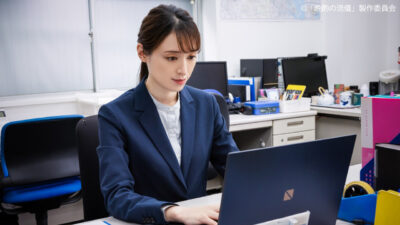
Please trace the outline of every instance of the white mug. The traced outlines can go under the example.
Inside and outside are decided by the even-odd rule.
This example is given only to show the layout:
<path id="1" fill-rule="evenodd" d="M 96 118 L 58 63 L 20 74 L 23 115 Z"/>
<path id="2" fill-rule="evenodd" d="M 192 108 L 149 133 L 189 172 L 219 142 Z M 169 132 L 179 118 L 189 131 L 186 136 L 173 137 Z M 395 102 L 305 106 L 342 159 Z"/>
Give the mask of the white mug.
<path id="1" fill-rule="evenodd" d="M 351 105 L 351 100 L 352 92 L 350 91 L 346 91 L 341 93 L 340 94 L 340 105 L 344 106 L 348 106 Z"/>
<path id="2" fill-rule="evenodd" d="M 317 105 L 318 104 L 318 100 L 319 96 L 315 95 L 316 96 L 311 96 L 311 104 L 313 105 Z"/>

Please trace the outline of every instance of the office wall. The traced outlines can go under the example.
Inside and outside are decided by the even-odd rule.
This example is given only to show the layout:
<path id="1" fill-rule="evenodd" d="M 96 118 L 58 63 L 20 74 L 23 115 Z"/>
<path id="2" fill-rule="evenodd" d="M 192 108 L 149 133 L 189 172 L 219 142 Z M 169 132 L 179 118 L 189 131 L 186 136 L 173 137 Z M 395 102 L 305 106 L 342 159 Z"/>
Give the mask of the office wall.
<path id="1" fill-rule="evenodd" d="M 255 21 L 221 20 L 219 13 L 221 0 L 214 1 L 210 0 L 203 0 L 203 12 L 207 14 L 209 18 L 215 18 L 215 20 L 207 19 L 204 25 L 205 46 L 204 52 L 205 60 L 226 60 L 228 64 L 228 76 L 239 76 L 241 58 L 263 58 L 289 56 L 301 56 L 310 53 L 317 53 L 328 56 L 327 65 L 328 82 L 331 88 L 334 83 L 356 84 L 360 85 L 369 81 L 378 79 L 378 73 L 383 70 L 391 68 L 400 68 L 397 64 L 397 48 L 400 44 L 400 2 L 393 0 L 367 0 L 322 0 L 321 4 L 329 5 L 350 4 L 354 6 L 355 12 L 347 13 L 332 12 L 322 13 L 319 21 Z M 395 13 L 358 12 L 359 4 L 393 4 L 397 7 Z"/>
<path id="2" fill-rule="evenodd" d="M 95 43 L 96 73 L 98 88 L 103 89 L 117 88 L 122 89 L 129 89 L 135 87 L 139 81 L 138 77 L 140 66 L 140 61 L 137 55 L 136 46 L 139 29 L 143 19 L 151 9 L 160 4 L 173 4 L 186 10 L 192 14 L 192 6 L 188 0 L 137 0 L 133 1 L 121 0 L 96 0 L 94 6 L 94 21 Z"/>
<path id="3" fill-rule="evenodd" d="M 348 13 L 326 13 L 323 19 L 324 27 L 323 31 L 326 50 L 328 56 L 327 65 L 328 81 L 331 86 L 335 83 L 356 84 L 368 83 L 370 81 L 378 81 L 379 72 L 392 68 L 399 68 L 396 64 L 397 60 L 396 54 L 398 46 L 400 46 L 400 30 L 397 28 L 400 27 L 400 6 L 398 1 L 367 1 L 354 1 L 354 5 L 363 4 L 382 4 L 386 2 L 396 3 L 397 7 L 396 13 L 373 13 L 360 12 Z M 350 2 L 348 1 L 339 1 L 342 2 Z"/>
<path id="4" fill-rule="evenodd" d="M 82 90 L 88 90 L 92 88 L 92 75 L 90 53 L 90 41 L 87 34 L 89 29 L 88 16 L 88 5 L 86 1 L 78 0 L 61 0 L 57 1 L 41 0 L 22 0 L 14 1 L 0 0 L 0 96 L 30 94 Z"/>
<path id="5" fill-rule="evenodd" d="M 18 0 L 12 1 L 0 0 L 0 96 L 8 96 L 62 92 L 89 90 L 94 89 L 94 82 L 97 89 L 108 89 L 112 88 L 127 89 L 134 87 L 137 83 L 138 71 L 140 63 L 136 53 L 137 35 L 141 22 L 150 9 L 160 4 L 172 4 L 185 9 L 191 14 L 193 6 L 189 0 L 38 0 Z M 92 55 L 90 31 L 93 32 L 94 53 Z M 90 28 L 89 11 L 91 12 L 92 30 Z"/>

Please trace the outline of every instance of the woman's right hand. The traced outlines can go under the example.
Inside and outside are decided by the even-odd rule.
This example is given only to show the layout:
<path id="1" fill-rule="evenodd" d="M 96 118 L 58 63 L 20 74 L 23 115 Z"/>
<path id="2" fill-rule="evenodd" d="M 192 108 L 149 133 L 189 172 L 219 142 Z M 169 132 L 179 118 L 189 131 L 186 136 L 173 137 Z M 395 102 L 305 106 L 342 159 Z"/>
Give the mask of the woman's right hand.
<path id="1" fill-rule="evenodd" d="M 217 225 L 219 215 L 219 211 L 220 205 L 218 204 L 216 205 L 211 205 L 195 207 L 172 206 L 166 209 L 164 213 L 165 213 L 165 218 L 167 222 L 177 222 L 182 223 L 186 225 L 198 225 L 202 224 L 207 225 Z"/>

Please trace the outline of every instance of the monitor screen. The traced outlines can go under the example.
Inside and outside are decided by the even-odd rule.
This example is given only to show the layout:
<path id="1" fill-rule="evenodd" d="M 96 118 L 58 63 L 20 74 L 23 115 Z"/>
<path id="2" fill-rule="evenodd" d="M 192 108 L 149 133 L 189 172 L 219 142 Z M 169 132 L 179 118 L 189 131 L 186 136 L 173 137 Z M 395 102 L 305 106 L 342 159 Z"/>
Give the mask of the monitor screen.
<path id="1" fill-rule="evenodd" d="M 278 62 L 277 58 L 272 58 L 268 59 L 241 59 L 240 61 L 241 77 L 262 77 L 262 85 L 261 83 L 262 88 L 271 88 L 278 87 Z"/>
<path id="2" fill-rule="evenodd" d="M 283 78 L 284 78 L 285 87 L 290 84 L 305 85 L 306 87 L 304 94 L 305 97 L 310 97 L 317 94 L 319 86 L 325 88 L 323 89 L 328 89 L 328 85 L 326 71 L 325 62 L 326 56 L 317 56 L 315 57 L 304 57 L 288 58 L 282 59 Z"/>
<path id="3" fill-rule="evenodd" d="M 226 62 L 197 62 L 195 67 L 187 84 L 193 87 L 200 89 L 214 89 L 220 92 L 224 97 L 228 97 L 227 85 L 228 81 L 227 77 L 227 73 Z"/>

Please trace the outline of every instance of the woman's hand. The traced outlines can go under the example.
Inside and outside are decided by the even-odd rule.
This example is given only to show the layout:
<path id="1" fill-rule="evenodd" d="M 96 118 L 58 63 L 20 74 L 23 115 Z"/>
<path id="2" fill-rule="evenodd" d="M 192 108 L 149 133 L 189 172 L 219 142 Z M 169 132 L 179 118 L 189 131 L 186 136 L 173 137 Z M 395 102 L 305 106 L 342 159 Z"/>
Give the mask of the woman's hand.
<path id="1" fill-rule="evenodd" d="M 207 225 L 217 225 L 219 215 L 219 211 L 220 205 L 218 204 L 216 205 L 211 205 L 196 207 L 171 206 L 165 210 L 165 217 L 167 222 L 178 222 L 183 223 L 186 225 L 198 225 L 202 224 Z"/>

